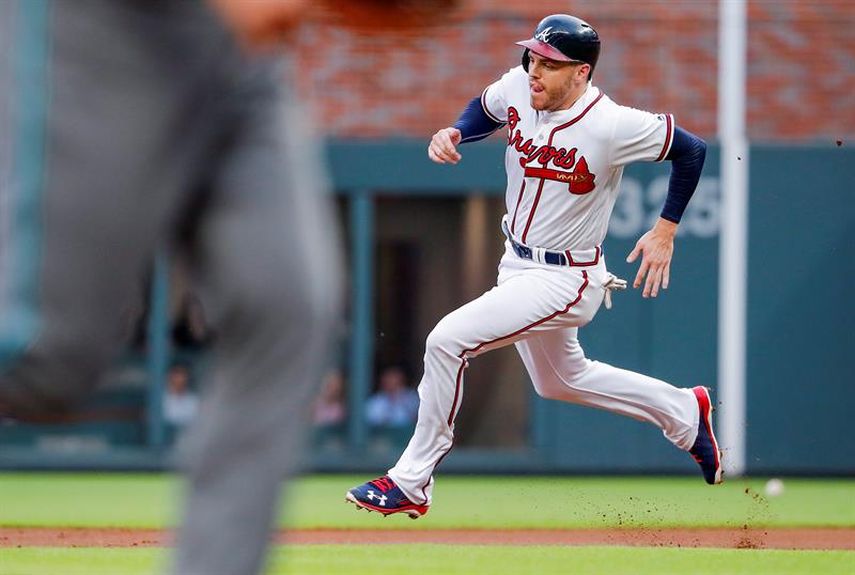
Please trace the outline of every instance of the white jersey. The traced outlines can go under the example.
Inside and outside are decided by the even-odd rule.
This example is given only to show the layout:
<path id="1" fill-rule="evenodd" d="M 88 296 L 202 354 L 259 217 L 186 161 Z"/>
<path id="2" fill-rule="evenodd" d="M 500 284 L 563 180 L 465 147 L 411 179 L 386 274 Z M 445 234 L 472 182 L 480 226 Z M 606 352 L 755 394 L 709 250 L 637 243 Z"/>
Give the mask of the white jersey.
<path id="1" fill-rule="evenodd" d="M 637 161 L 662 161 L 667 155 L 673 140 L 674 120 L 671 114 L 654 114 L 616 104 L 599 89 L 589 84 L 586 91 L 569 109 L 552 112 L 538 112 L 531 107 L 528 74 L 519 66 L 510 70 L 482 93 L 482 107 L 494 120 L 508 124 L 508 145 L 506 153 L 507 189 L 506 194 L 507 224 L 513 237 L 524 244 L 558 251 L 591 249 L 601 244 L 605 238 L 625 165 Z"/>

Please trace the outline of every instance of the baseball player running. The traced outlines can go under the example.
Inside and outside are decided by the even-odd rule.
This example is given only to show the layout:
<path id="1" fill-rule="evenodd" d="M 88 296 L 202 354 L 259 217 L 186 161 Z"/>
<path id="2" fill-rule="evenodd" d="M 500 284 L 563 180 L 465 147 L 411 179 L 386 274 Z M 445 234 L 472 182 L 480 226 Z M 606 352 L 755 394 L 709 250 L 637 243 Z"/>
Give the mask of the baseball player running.
<path id="1" fill-rule="evenodd" d="M 676 447 L 689 452 L 700 466 L 707 484 L 722 482 L 720 454 L 712 428 L 711 401 L 707 388 L 682 389 L 651 377 L 587 359 L 576 337 L 579 328 L 591 321 L 603 301 L 610 306 L 610 292 L 627 286 L 607 271 L 602 247 L 625 165 L 639 161 L 671 161 L 671 176 L 666 200 L 657 224 L 640 238 L 626 260 L 642 260 L 632 286 L 643 287 L 643 297 L 654 297 L 669 285 L 669 271 L 678 224 L 699 180 L 707 148 L 702 140 L 675 125 L 672 115 L 654 114 L 618 105 L 590 82 L 600 53 L 600 37 L 588 23 L 569 15 L 550 15 L 539 23 L 532 38 L 522 42 L 522 65 L 511 69 L 470 102 L 454 126 L 438 130 L 427 149 L 431 161 L 456 165 L 461 159 L 459 144 L 483 139 L 501 127 L 508 126 L 506 213 L 500 225 L 507 239 L 495 288 L 444 317 L 427 337 L 418 421 L 412 438 L 396 465 L 384 476 L 349 490 L 345 498 L 359 507 L 387 514 L 404 513 L 415 519 L 429 512 L 435 469 L 452 448 L 455 417 L 461 403 L 464 371 L 472 357 L 514 343 L 539 396 L 595 407 L 655 424 Z"/>

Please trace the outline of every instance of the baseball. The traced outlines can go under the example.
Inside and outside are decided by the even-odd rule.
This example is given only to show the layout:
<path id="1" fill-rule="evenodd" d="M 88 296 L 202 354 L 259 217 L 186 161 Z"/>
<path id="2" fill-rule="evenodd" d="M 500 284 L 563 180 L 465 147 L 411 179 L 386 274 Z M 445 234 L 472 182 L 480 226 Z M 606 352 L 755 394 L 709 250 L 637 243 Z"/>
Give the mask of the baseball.
<path id="1" fill-rule="evenodd" d="M 772 478 L 767 481 L 764 488 L 765 495 L 769 497 L 775 497 L 779 496 L 783 494 L 785 489 L 784 482 L 780 479 L 776 478 Z"/>

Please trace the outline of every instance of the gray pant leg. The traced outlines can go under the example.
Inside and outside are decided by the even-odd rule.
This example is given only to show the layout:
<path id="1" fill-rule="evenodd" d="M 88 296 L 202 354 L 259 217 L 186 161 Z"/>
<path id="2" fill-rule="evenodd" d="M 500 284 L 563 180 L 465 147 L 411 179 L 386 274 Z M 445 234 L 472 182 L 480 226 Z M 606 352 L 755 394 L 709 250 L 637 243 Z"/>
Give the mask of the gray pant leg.
<path id="1" fill-rule="evenodd" d="M 310 136 L 303 128 L 304 117 L 292 108 L 286 118 L 275 101 L 259 105 L 232 156 L 201 226 L 202 251 L 198 254 L 203 301 L 212 318 L 218 338 L 214 353 L 215 369 L 198 418 L 183 447 L 188 482 L 184 512 L 173 573 L 181 575 L 250 575 L 263 569 L 265 551 L 277 513 L 281 482 L 297 465 L 311 401 L 320 378 L 320 369 L 328 350 L 327 337 L 337 313 L 340 262 L 337 249 L 337 231 L 331 213 L 324 175 Z"/>
<path id="2" fill-rule="evenodd" d="M 3 128 L 0 132 L 0 326 L 0 399 L 12 412 L 43 410 L 80 395 L 96 383 L 100 371 L 122 345 L 128 307 L 141 285 L 143 269 L 189 188 L 198 179 L 198 166 L 210 147 L 215 121 L 206 95 L 216 75 L 199 73 L 216 70 L 223 35 L 202 17 L 191 22 L 167 10 L 167 4 L 90 0 L 67 2 L 36 0 L 6 0 L 0 3 L 0 35 L 7 50 L 0 57 L 0 91 L 3 95 Z"/>

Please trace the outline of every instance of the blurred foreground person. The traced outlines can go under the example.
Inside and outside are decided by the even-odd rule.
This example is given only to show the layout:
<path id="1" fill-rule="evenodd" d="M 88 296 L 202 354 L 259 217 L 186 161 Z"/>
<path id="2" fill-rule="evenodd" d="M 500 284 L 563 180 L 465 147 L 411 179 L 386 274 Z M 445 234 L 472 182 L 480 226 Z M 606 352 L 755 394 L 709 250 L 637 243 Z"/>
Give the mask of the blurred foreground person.
<path id="1" fill-rule="evenodd" d="M 307 2 L 259 0 L 168 1 L 164 0 L 86 0 L 82 1 L 8 0 L 0 3 L 0 344 L 0 415 L 18 419 L 57 411 L 89 389 L 123 345 L 123 317 L 145 267 L 160 246 L 188 252 L 197 289 L 216 334 L 213 369 L 199 413 L 184 447 L 188 487 L 173 570 L 182 575 L 245 575 L 261 571 L 282 481 L 294 466 L 330 330 L 337 311 L 340 263 L 323 171 L 311 129 L 288 91 L 289 57 L 258 48 L 284 42 Z"/>

